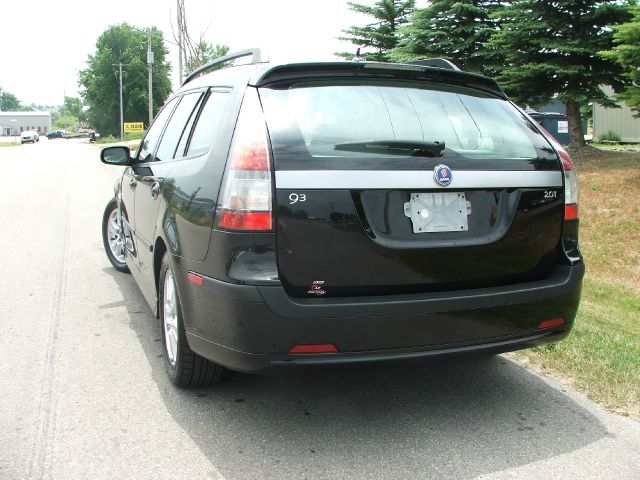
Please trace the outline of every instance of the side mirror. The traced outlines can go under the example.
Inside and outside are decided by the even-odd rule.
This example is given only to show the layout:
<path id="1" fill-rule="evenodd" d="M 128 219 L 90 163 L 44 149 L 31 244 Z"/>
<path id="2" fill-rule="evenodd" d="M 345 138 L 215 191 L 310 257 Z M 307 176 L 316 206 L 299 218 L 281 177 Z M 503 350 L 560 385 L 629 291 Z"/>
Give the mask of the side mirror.
<path id="1" fill-rule="evenodd" d="M 114 165 L 127 166 L 131 164 L 131 152 L 129 148 L 125 146 L 113 146 L 104 148 L 101 152 L 101 161 L 106 164 L 110 165 Z"/>

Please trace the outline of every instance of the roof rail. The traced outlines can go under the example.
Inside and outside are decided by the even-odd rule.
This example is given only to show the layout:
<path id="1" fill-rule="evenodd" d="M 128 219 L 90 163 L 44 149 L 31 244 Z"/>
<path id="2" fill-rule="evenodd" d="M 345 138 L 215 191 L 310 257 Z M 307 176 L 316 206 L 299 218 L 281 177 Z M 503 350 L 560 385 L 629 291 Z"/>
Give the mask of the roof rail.
<path id="1" fill-rule="evenodd" d="M 459 71 L 462 70 L 449 60 L 442 58 L 428 58 L 424 59 L 418 59 L 404 63 L 415 65 L 433 67 L 446 69 Z"/>
<path id="2" fill-rule="evenodd" d="M 261 51 L 259 48 L 253 48 L 236 52 L 217 58 L 210 62 L 198 68 L 189 74 L 183 82 L 182 85 L 183 86 L 195 78 L 216 66 L 241 57 L 252 56 L 250 64 L 255 64 L 268 61 L 266 55 L 264 59 Z"/>

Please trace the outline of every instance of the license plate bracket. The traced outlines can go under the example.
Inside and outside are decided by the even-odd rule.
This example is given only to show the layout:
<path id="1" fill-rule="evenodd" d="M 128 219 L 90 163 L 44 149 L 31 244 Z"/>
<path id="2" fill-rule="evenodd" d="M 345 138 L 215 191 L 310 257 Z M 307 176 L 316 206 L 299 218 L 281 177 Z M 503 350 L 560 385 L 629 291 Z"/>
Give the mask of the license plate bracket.
<path id="1" fill-rule="evenodd" d="M 468 231 L 468 217 L 471 213 L 471 205 L 464 192 L 431 192 L 429 193 L 411 193 L 409 202 L 404 203 L 404 215 L 411 219 L 413 229 L 413 233 Z"/>

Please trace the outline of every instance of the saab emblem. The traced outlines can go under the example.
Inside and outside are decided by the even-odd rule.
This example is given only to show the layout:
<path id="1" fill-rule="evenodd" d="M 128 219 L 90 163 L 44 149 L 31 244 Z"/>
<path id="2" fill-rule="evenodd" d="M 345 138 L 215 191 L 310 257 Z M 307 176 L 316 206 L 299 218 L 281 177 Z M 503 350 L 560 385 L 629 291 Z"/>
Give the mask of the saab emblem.
<path id="1" fill-rule="evenodd" d="M 434 179 L 438 185 L 443 186 L 447 186 L 451 183 L 452 179 L 452 172 L 450 168 L 443 164 L 439 164 L 434 169 Z"/>

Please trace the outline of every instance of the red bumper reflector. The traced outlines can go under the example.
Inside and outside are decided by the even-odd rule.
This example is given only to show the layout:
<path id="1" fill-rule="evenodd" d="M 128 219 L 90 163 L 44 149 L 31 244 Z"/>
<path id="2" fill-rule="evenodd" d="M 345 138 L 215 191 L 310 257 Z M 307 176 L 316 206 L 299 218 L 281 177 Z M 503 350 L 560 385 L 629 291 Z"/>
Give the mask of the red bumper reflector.
<path id="1" fill-rule="evenodd" d="M 191 282 L 201 287 L 204 283 L 204 278 L 192 272 L 188 272 L 187 277 Z"/>
<path id="2" fill-rule="evenodd" d="M 565 321 L 563 317 L 559 317 L 557 318 L 556 318 L 545 320 L 540 323 L 537 328 L 542 329 L 549 328 L 562 325 L 566 322 Z"/>
<path id="3" fill-rule="evenodd" d="M 570 205 L 565 205 L 565 220 L 574 220 L 578 219 L 578 205 L 576 204 L 568 204 Z"/>
<path id="4" fill-rule="evenodd" d="M 331 344 L 313 344 L 309 345 L 297 345 L 289 350 L 289 354 L 298 354 L 321 353 L 338 353 L 339 351 L 335 345 Z"/>

